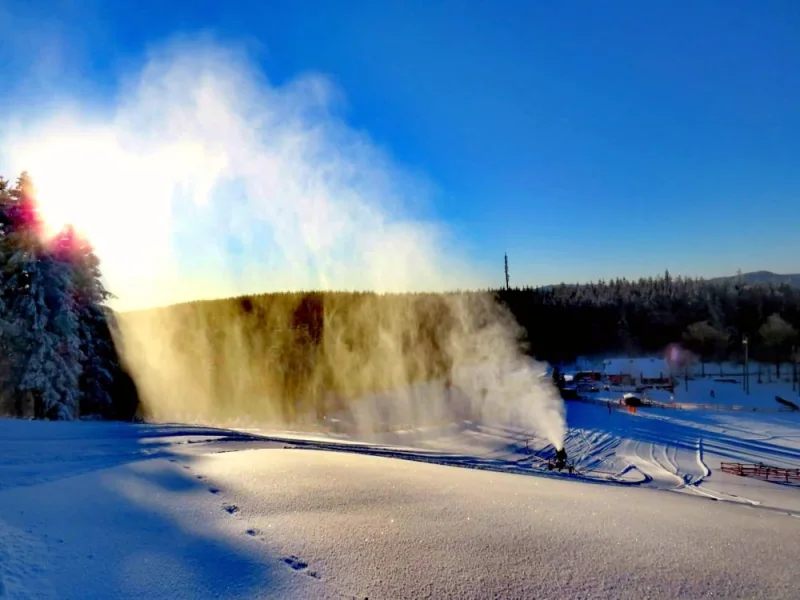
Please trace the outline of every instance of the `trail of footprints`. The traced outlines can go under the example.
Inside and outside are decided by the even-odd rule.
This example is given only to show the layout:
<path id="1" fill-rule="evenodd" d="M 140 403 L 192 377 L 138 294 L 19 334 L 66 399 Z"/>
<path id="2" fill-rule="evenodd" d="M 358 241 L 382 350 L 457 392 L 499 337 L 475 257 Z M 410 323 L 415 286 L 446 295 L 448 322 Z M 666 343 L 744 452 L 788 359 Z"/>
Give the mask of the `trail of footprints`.
<path id="1" fill-rule="evenodd" d="M 295 555 L 291 555 L 280 559 L 283 563 L 293 570 L 304 574 L 316 579 L 321 579 L 320 575 L 315 571 L 309 569 L 309 564 Z M 234 504 L 225 502 L 222 506 L 223 510 L 230 515 L 237 515 L 240 511 L 239 507 Z M 262 532 L 255 528 L 249 528 L 245 532 L 248 536 L 263 540 Z M 212 486 L 208 486 L 207 489 L 210 494 L 217 495 L 222 492 L 219 488 Z M 204 475 L 198 474 L 194 477 L 199 481 L 205 482 L 207 478 Z M 182 468 L 191 472 L 191 467 L 183 463 Z M 169 462 L 174 463 L 178 463 L 178 459 L 170 458 Z"/>

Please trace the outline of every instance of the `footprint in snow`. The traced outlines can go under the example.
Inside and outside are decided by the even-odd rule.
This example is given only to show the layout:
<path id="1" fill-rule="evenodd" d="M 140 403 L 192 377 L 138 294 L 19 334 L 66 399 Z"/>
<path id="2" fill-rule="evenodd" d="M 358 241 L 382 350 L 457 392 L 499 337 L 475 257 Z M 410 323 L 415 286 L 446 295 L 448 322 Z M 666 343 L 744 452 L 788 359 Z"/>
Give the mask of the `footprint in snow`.
<path id="1" fill-rule="evenodd" d="M 220 493 L 220 490 L 217 488 L 211 487 L 207 490 L 212 494 L 216 494 Z"/>
<path id="2" fill-rule="evenodd" d="M 224 506 L 224 510 L 230 514 L 233 515 L 239 512 L 239 508 L 235 505 L 231 504 L 230 505 L 226 505 Z"/>
<path id="3" fill-rule="evenodd" d="M 307 575 L 314 578 L 319 578 L 319 576 L 316 572 L 307 570 L 309 565 L 298 557 L 293 555 L 280 559 L 291 568 L 296 571 L 303 572 Z"/>
<path id="4" fill-rule="evenodd" d="M 308 568 L 308 564 L 300 559 L 296 556 L 293 555 L 288 557 L 284 557 L 282 560 L 294 570 L 303 570 Z"/>
<path id="5" fill-rule="evenodd" d="M 253 528 L 246 530 L 246 534 L 253 537 L 260 535 L 260 530 Z"/>

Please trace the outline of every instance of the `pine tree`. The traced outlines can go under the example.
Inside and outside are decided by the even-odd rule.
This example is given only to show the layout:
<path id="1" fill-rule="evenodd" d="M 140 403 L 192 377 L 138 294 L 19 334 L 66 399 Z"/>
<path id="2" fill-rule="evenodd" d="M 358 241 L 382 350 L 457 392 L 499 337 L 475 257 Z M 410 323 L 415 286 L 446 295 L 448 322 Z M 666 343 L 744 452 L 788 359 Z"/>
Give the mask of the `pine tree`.
<path id="1" fill-rule="evenodd" d="M 28 395 L 33 399 L 35 416 L 64 419 L 74 418 L 78 415 L 80 364 L 82 356 L 78 339 L 79 325 L 76 313 L 70 299 L 70 275 L 67 267 L 45 254 L 39 256 L 37 250 L 17 250 L 10 262 L 15 271 L 8 283 L 15 294 L 7 307 L 6 330 L 9 335 L 12 361 L 11 386 L 17 397 L 17 411 L 22 412 L 22 397 Z"/>
<path id="2" fill-rule="evenodd" d="M 791 349 L 797 338 L 797 330 L 777 313 L 771 315 L 759 330 L 759 334 L 762 339 L 767 351 L 767 354 L 776 367 L 776 376 L 780 379 L 780 367 L 781 363 L 791 358 Z"/>
<path id="3" fill-rule="evenodd" d="M 41 241 L 41 225 L 33 194 L 33 185 L 24 173 L 8 196 L 8 228 L 3 237 L 4 314 L 2 331 L 7 354 L 3 385 L 15 398 L 15 412 L 20 415 L 24 410 L 25 399 L 32 399 L 35 416 L 62 419 L 76 418 L 79 414 L 81 363 L 83 359 L 79 338 L 80 325 L 76 308 L 72 274 L 69 265 L 58 259 Z"/>
<path id="4" fill-rule="evenodd" d="M 111 295 L 103 285 L 99 266 L 100 262 L 88 240 L 76 234 L 72 226 L 68 226 L 54 239 L 53 250 L 60 260 L 71 268 L 73 280 L 75 305 L 80 324 L 79 331 L 80 347 L 84 358 L 80 383 L 83 403 L 81 413 L 107 414 L 111 411 L 112 400 L 113 372 L 118 365 L 116 353 L 108 324 L 108 320 L 104 305 Z"/>
<path id="5" fill-rule="evenodd" d="M 702 375 L 705 376 L 705 365 L 709 360 L 716 359 L 719 363 L 727 348 L 729 337 L 728 333 L 712 325 L 706 321 L 702 321 L 691 324 L 687 329 L 683 336 L 685 345 L 699 356 L 701 360 L 702 370 Z"/>

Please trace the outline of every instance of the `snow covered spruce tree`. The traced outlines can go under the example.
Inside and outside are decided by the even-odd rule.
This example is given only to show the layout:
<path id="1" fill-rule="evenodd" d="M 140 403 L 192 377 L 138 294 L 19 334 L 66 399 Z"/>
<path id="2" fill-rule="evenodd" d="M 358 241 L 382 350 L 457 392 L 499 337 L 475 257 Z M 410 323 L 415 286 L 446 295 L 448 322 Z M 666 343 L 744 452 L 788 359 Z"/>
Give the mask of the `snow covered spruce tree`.
<path id="1" fill-rule="evenodd" d="M 75 233 L 71 226 L 67 226 L 54 240 L 53 251 L 61 262 L 71 267 L 72 277 L 74 308 L 81 326 L 78 333 L 83 360 L 79 387 L 82 393 L 81 413 L 109 415 L 113 404 L 111 394 L 115 370 L 119 367 L 116 353 L 108 324 L 109 316 L 104 305 L 111 296 L 102 283 L 99 261 L 88 241 Z"/>
<path id="2" fill-rule="evenodd" d="M 2 284 L 0 296 L 0 340 L 5 354 L 1 373 L 4 395 L 13 399 L 13 413 L 20 416 L 32 413 L 38 418 L 73 419 L 86 412 L 109 413 L 116 356 L 105 321 L 103 302 L 110 296 L 100 281 L 99 263 L 90 246 L 69 228 L 50 240 L 43 238 L 43 228 L 34 198 L 34 189 L 27 175 L 23 174 L 12 189 L 4 183 L 0 204 Z"/>

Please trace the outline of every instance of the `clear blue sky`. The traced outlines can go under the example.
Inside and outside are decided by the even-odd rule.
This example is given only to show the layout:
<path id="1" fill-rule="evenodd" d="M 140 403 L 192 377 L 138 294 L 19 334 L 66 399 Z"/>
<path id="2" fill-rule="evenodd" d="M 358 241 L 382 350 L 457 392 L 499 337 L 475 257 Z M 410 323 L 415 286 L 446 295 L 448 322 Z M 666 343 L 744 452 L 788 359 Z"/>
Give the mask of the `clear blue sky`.
<path id="1" fill-rule="evenodd" d="M 135 60 L 149 44 L 179 32 L 212 31 L 223 38 L 251 44 L 269 78 L 279 83 L 309 69 L 326 73 L 338 83 L 346 97 L 346 119 L 386 148 L 399 163 L 424 173 L 436 183 L 435 216 L 450 224 L 478 258 L 496 260 L 500 284 L 503 252 L 509 251 L 513 281 L 520 284 L 648 274 L 669 270 L 696 275 L 732 274 L 737 268 L 800 272 L 800 1 L 725 0 L 692 2 L 428 1 L 117 1 L 6 2 L 17 24 L 36 25 L 37 39 L 57 37 L 67 55 L 48 76 L 81 92 L 85 101 L 101 103 L 119 66 Z M 26 66 L 25 41 L 19 36 L 0 52 L 0 82 L 13 81 Z"/>

